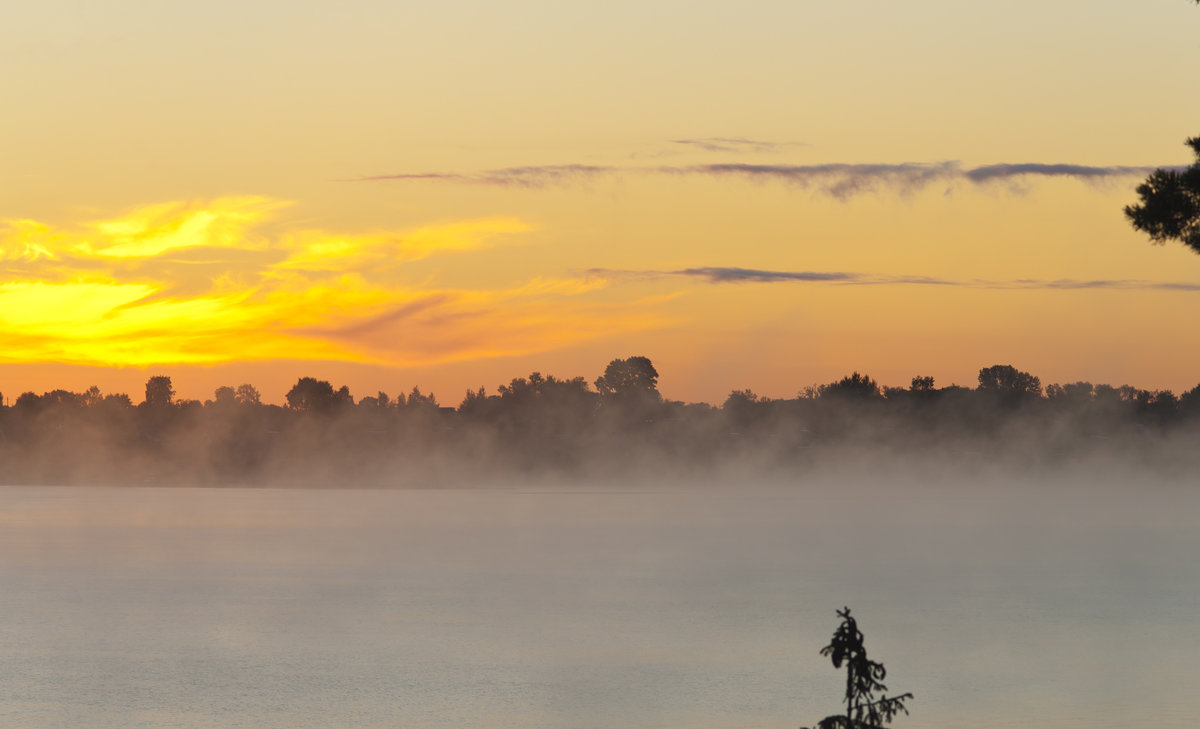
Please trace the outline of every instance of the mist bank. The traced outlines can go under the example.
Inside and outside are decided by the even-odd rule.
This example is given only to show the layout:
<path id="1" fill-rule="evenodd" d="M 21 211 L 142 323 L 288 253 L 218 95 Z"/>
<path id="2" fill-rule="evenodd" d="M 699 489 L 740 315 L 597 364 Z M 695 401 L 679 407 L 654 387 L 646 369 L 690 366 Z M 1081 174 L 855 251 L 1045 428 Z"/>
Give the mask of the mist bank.
<path id="1" fill-rule="evenodd" d="M 1042 387 L 1037 377 L 1004 364 L 980 369 L 978 388 L 935 387 L 932 377 L 915 377 L 909 388 L 883 387 L 861 373 L 805 390 L 792 399 L 765 399 L 748 390 L 734 391 L 721 406 L 664 400 L 657 390 L 658 374 L 648 358 L 614 359 L 595 383 L 532 373 L 496 389 L 468 392 L 458 407 L 445 407 L 418 389 L 395 398 L 382 392 L 356 400 L 346 388 L 303 376 L 287 395 L 287 406 L 263 404 L 254 386 L 221 387 L 211 401 L 175 400 L 169 376 L 150 377 L 143 402 L 135 406 L 128 396 L 58 391 L 22 394 L 12 406 L 0 409 L 0 482 L 8 484 L 67 484 L 438 488 L 520 483 L 725 482 L 885 470 L 917 477 L 1011 475 L 1087 469 L 1159 478 L 1180 476 L 1200 466 L 1200 387 L 1184 394 L 1082 383 Z"/>

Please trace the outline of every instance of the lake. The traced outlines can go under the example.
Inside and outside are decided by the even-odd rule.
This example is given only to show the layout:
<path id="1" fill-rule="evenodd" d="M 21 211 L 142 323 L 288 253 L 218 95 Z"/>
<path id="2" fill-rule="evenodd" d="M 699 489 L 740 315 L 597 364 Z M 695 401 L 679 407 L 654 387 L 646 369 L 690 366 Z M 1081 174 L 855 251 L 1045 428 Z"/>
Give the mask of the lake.
<path id="1" fill-rule="evenodd" d="M 814 477 L 789 484 L 731 480 L 709 486 L 636 484 L 441 490 L 0 487 L 0 726 L 19 729 L 194 728 L 616 729 L 797 728 L 839 711 L 844 677 L 819 653 L 838 623 L 834 609 L 851 605 L 872 658 L 886 664 L 890 689 L 917 695 L 898 728 L 1192 728 L 1200 711 L 1200 503 L 1196 488 L 1180 483 L 1076 482 L 1034 477 L 949 479 L 928 483 Z"/>

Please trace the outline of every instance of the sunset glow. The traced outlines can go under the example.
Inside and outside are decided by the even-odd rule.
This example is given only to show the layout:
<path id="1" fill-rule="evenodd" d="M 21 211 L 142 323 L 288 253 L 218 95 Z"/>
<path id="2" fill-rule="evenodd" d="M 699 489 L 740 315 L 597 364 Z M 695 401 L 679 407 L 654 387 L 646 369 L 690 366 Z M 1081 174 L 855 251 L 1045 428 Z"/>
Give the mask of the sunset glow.
<path id="1" fill-rule="evenodd" d="M 51 384 L 77 390 L 99 381 L 136 392 L 149 371 L 174 374 L 182 397 L 210 398 L 212 383 L 253 376 L 271 402 L 299 375 L 315 372 L 353 384 L 356 395 L 420 385 L 455 403 L 463 391 L 537 370 L 592 379 L 611 358 L 639 354 L 654 359 L 667 397 L 718 402 L 735 387 L 779 398 L 858 369 L 897 386 L 918 374 L 970 385 L 979 367 L 1009 361 L 1054 383 L 1081 380 L 1183 390 L 1200 383 L 1200 356 L 1187 314 L 1200 298 L 1200 258 L 1180 247 L 1155 248 L 1125 222 L 1121 211 L 1148 170 L 1188 162 L 1183 138 L 1199 133 L 1200 103 L 1190 68 L 1200 67 L 1200 14 L 1191 2 L 1159 0 L 1134 6 L 1020 2 L 997 8 L 925 2 L 899 7 L 763 2 L 745 15 L 711 2 L 679 12 L 622 4 L 593 12 L 519 4 L 504 11 L 477 2 L 415 8 L 363 0 L 352 9 L 277 3 L 162 9 L 149 19 L 127 2 L 63 13 L 37 4 L 13 11 L 0 92 L 17 103 L 6 118 L 0 183 L 0 368 L 5 396 Z"/>
<path id="2" fill-rule="evenodd" d="M 606 286 L 602 278 L 536 279 L 508 288 L 465 289 L 406 282 L 403 266 L 410 261 L 489 247 L 501 238 L 530 231 L 533 227 L 516 219 L 486 219 L 427 225 L 415 230 L 342 235 L 311 230 L 288 231 L 277 239 L 266 238 L 254 228 L 287 204 L 262 197 L 154 205 L 114 219 L 87 224 L 78 234 L 27 221 L 10 224 L 3 247 L 15 279 L 0 285 L 0 333 L 9 344 L 2 356 L 11 363 L 50 361 L 102 366 L 212 364 L 281 358 L 415 364 L 536 352 L 597 336 L 614 324 L 633 331 L 659 322 L 626 306 L 589 301 L 587 297 Z"/>

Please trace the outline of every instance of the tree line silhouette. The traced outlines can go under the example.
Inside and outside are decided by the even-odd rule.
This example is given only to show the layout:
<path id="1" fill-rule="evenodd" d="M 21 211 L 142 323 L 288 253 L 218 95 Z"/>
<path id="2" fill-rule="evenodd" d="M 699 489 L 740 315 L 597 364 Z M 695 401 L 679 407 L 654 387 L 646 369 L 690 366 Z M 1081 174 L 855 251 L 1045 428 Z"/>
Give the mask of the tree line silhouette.
<path id="1" fill-rule="evenodd" d="M 649 358 L 638 356 L 612 360 L 598 379 L 560 378 L 535 372 L 495 388 L 468 391 L 456 407 L 446 407 L 418 388 L 394 396 L 381 392 L 355 400 L 347 387 L 301 376 L 279 405 L 263 404 L 260 391 L 251 384 L 217 387 L 211 400 L 177 399 L 170 376 L 150 376 L 139 405 L 126 394 L 103 394 L 95 386 L 81 393 L 58 389 L 40 395 L 26 391 L 0 411 L 0 455 L 5 483 L 121 483 L 357 485 L 443 485 L 497 474 L 612 475 L 665 472 L 701 474 L 723 464 L 795 468 L 849 455 L 923 454 L 933 458 L 961 458 L 983 453 L 1033 465 L 1117 451 L 1162 461 L 1164 452 L 1147 448 L 1153 440 L 1190 439 L 1200 430 L 1200 385 L 1184 393 L 1080 382 L 1042 386 L 1039 377 L 1005 364 L 979 369 L 977 387 L 937 386 L 932 376 L 915 376 L 908 387 L 887 387 L 859 371 L 825 384 L 803 388 L 794 398 L 771 399 L 747 389 L 732 391 L 720 406 L 668 400 L 658 390 L 659 374 Z"/>

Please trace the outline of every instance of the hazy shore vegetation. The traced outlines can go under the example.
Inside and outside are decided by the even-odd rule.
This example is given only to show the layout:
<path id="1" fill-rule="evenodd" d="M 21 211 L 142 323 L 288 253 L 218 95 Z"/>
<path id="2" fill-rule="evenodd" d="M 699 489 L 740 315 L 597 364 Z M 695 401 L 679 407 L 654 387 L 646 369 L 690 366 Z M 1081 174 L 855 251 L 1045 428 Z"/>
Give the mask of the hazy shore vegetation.
<path id="1" fill-rule="evenodd" d="M 659 395 L 657 370 L 645 356 L 613 360 L 596 381 L 531 374 L 495 388 L 470 391 L 453 407 L 414 387 L 408 394 L 353 396 L 346 387 L 301 376 L 281 406 L 264 403 L 253 385 L 221 387 L 206 401 L 176 399 L 169 376 L 150 376 L 140 404 L 125 394 L 59 391 L 21 394 L 0 411 L 0 453 L 4 484 L 97 484 L 442 487 L 505 480 L 656 477 L 678 480 L 772 474 L 786 476 L 825 469 L 896 463 L 927 470 L 949 467 L 1029 471 L 1081 464 L 1121 464 L 1139 472 L 1180 474 L 1197 465 L 1200 430 L 1200 386 L 1184 393 L 1080 382 L 1042 386 L 1038 377 L 1005 364 L 981 368 L 976 387 L 938 387 L 931 377 L 915 376 L 908 387 L 885 387 L 857 372 L 827 384 L 803 388 L 794 398 L 773 399 L 736 389 L 719 405 L 671 401 Z"/>

